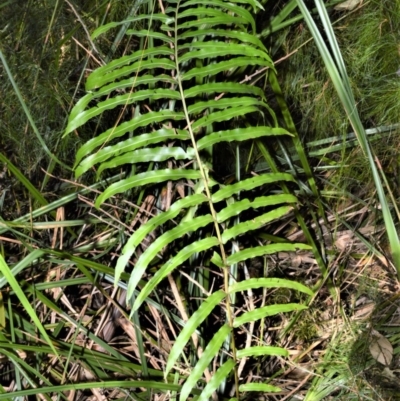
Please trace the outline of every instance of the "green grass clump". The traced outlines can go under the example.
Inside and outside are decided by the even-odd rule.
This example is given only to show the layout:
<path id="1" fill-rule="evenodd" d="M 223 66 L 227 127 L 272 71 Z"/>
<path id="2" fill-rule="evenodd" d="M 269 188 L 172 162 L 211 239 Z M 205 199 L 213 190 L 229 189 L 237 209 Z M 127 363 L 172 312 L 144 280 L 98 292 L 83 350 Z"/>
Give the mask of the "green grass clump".
<path id="1" fill-rule="evenodd" d="M 399 38 L 400 40 L 400 3 L 391 1 L 374 1 L 364 7 L 352 18 L 348 19 L 342 33 L 338 33 L 339 43 L 342 49 L 349 75 L 353 77 L 359 92 L 359 105 L 362 116 L 377 125 L 385 125 L 397 123 L 400 118 L 400 78 L 396 72 L 400 66 Z"/>
<path id="2" fill-rule="evenodd" d="M 399 40 L 400 24 L 400 3 L 391 1 L 372 1 L 350 14 L 335 12 L 331 16 L 332 20 L 337 21 L 334 26 L 360 114 L 366 128 L 397 123 L 400 118 L 400 78 L 396 72 L 400 66 Z M 332 134 L 341 135 L 351 130 L 336 93 L 319 56 L 313 41 L 306 43 L 311 37 L 304 25 L 300 25 L 288 35 L 285 50 L 290 53 L 297 49 L 296 53 L 288 59 L 281 75 L 284 91 L 289 99 L 294 113 L 300 115 L 298 127 L 302 134 L 306 136 L 306 140 L 324 138 Z"/>

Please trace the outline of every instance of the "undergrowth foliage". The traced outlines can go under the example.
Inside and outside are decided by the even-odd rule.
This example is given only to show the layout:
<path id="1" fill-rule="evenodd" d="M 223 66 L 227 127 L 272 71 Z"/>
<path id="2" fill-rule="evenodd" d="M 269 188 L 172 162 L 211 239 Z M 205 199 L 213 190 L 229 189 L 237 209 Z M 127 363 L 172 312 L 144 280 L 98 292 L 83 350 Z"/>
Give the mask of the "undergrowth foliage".
<path id="1" fill-rule="evenodd" d="M 283 242 L 238 247 L 241 238 L 289 214 L 298 201 L 295 195 L 279 189 L 284 187 L 296 188 L 295 178 L 287 172 L 270 172 L 225 185 L 214 178 L 211 163 L 213 146 L 217 143 L 291 136 L 287 130 L 278 126 L 277 118 L 268 103 L 263 89 L 251 84 L 250 74 L 257 74 L 259 69 L 266 69 L 267 74 L 275 74 L 274 66 L 265 47 L 255 34 L 255 22 L 248 8 L 257 9 L 258 3 L 252 0 L 232 2 L 209 0 L 201 4 L 191 1 L 170 1 L 167 9 L 103 26 L 94 32 L 93 39 L 115 27 L 129 23 L 136 27 L 125 32 L 140 42 L 140 49 L 110 62 L 91 73 L 86 82 L 87 93 L 72 110 L 65 135 L 91 120 L 96 121 L 107 111 L 126 109 L 132 118 L 121 118 L 109 129 L 97 135 L 82 146 L 76 154 L 75 169 L 77 177 L 94 168 L 99 176 L 107 170 L 118 168 L 129 170 L 125 177 L 111 185 L 96 199 L 97 208 L 114 195 L 141 190 L 155 194 L 180 186 L 179 193 L 163 206 L 158 214 L 139 227 L 125 243 L 115 271 L 115 284 L 119 283 L 122 273 L 129 269 L 130 276 L 127 289 L 127 298 L 133 318 L 160 283 L 182 265 L 207 266 L 222 273 L 223 279 L 215 290 L 205 278 L 199 294 L 203 300 L 185 323 L 170 352 L 164 375 L 166 380 L 171 381 L 170 372 L 177 367 L 190 339 L 197 345 L 198 334 L 202 335 L 214 309 L 220 306 L 225 313 L 224 322 L 213 332 L 206 348 L 193 359 L 193 366 L 180 391 L 180 401 L 186 400 L 199 384 L 214 358 L 219 357 L 219 367 L 212 377 L 206 377 L 199 400 L 207 400 L 216 391 L 224 392 L 226 382 L 233 372 L 235 395 L 239 398 L 239 391 L 280 391 L 277 387 L 263 383 L 240 384 L 237 369 L 240 360 L 250 356 L 287 355 L 287 351 L 279 347 L 255 346 L 240 349 L 236 343 L 235 329 L 279 313 L 302 310 L 306 306 L 296 303 L 268 305 L 240 313 L 235 313 L 236 294 L 259 288 L 289 288 L 312 295 L 311 291 L 302 284 L 283 279 L 266 278 L 238 280 L 237 265 L 256 257 L 311 248 L 306 244 Z M 154 232 L 158 236 L 147 248 L 140 245 Z M 137 259 L 130 273 L 130 266 L 135 254 Z M 144 279 L 151 267 L 155 274 Z"/>

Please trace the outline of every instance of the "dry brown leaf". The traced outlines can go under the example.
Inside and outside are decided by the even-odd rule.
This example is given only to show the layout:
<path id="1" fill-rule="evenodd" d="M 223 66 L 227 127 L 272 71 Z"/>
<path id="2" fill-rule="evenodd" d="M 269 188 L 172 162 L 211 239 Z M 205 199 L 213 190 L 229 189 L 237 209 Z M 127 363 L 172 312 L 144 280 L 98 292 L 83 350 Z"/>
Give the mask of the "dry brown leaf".
<path id="1" fill-rule="evenodd" d="M 351 11 L 357 7 L 362 1 L 363 0 L 348 0 L 338 4 L 333 8 L 336 10 L 342 11 L 346 10 Z"/>
<path id="2" fill-rule="evenodd" d="M 383 365 L 388 366 L 390 365 L 393 357 L 393 348 L 389 340 L 374 329 L 371 335 L 371 342 L 369 346 L 369 349 L 373 358 L 377 361 Z"/>
<path id="3" fill-rule="evenodd" d="M 353 319 L 356 320 L 364 320 L 369 318 L 373 312 L 375 308 L 375 303 L 371 302 L 357 308 L 354 314 Z"/>
<path id="4" fill-rule="evenodd" d="M 354 239 L 354 235 L 352 232 L 348 231 L 344 231 L 340 236 L 339 234 L 335 242 L 335 245 L 339 251 L 345 251 L 352 243 Z"/>
<path id="5" fill-rule="evenodd" d="M 176 189 L 179 195 L 182 199 L 185 198 L 185 188 L 183 182 L 179 181 L 176 185 Z"/>
<path id="6" fill-rule="evenodd" d="M 393 371 L 391 370 L 387 367 L 386 366 L 382 372 L 382 375 L 387 378 L 391 380 L 397 380 L 397 378 Z"/>

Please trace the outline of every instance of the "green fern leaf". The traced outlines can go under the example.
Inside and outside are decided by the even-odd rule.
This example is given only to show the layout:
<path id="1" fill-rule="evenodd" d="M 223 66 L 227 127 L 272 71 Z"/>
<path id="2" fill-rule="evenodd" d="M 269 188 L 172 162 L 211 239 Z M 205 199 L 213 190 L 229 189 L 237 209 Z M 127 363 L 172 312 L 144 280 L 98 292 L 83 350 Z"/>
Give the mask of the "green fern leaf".
<path id="1" fill-rule="evenodd" d="M 218 246 L 219 242 L 217 238 L 213 237 L 209 238 L 205 238 L 195 242 L 185 247 L 176 255 L 161 267 L 156 273 L 153 278 L 151 278 L 139 294 L 132 307 L 131 316 L 136 311 L 161 281 L 170 274 L 175 268 L 183 263 L 191 257 L 195 253 L 210 249 L 215 246 Z M 128 286 L 127 296 L 134 294 L 133 293 L 135 289 L 130 287 L 131 281 Z M 140 269 L 140 267 L 135 267 L 135 269 Z"/>
<path id="2" fill-rule="evenodd" d="M 274 136 L 287 135 L 288 133 L 285 129 L 281 128 L 276 128 L 261 126 L 257 127 L 249 128 L 238 128 L 233 130 L 229 130 L 220 132 L 216 132 L 208 135 L 204 137 L 198 141 L 198 146 L 199 150 L 204 149 L 217 143 L 221 142 L 244 141 L 244 140 L 260 138 L 266 136 Z"/>
<path id="3" fill-rule="evenodd" d="M 146 20 L 163 22 L 164 24 L 168 24 L 174 20 L 164 14 L 159 13 L 155 13 L 150 15 L 141 15 L 136 17 L 132 17 L 118 22 L 111 22 L 107 24 L 101 26 L 94 31 L 91 36 L 92 40 L 96 39 L 99 36 L 107 32 L 111 29 L 129 23 Z"/>
<path id="4" fill-rule="evenodd" d="M 184 235 L 197 230 L 197 229 L 205 226 L 213 222 L 212 215 L 206 215 L 197 217 L 189 222 L 182 222 L 176 227 L 168 231 L 155 240 L 140 257 L 136 263 L 135 268 L 128 285 L 127 295 L 128 299 L 132 296 L 138 282 L 148 266 L 155 258 L 161 250 L 173 241 L 184 236 Z"/>
<path id="5" fill-rule="evenodd" d="M 280 347 L 268 346 L 253 346 L 255 347 L 250 347 L 238 350 L 237 351 L 237 357 L 240 358 L 255 356 L 263 356 L 267 355 L 272 356 L 282 356 L 286 357 L 289 356 L 289 352 L 285 349 Z"/>
<path id="6" fill-rule="evenodd" d="M 197 102 L 192 105 L 188 106 L 188 114 L 194 116 L 208 109 L 224 109 L 228 107 L 237 107 L 244 106 L 242 107 L 255 106 L 259 106 L 263 107 L 268 108 L 268 105 L 264 102 L 252 97 L 246 97 L 244 96 L 239 98 L 227 99 L 212 100 L 201 102 Z"/>
<path id="7" fill-rule="evenodd" d="M 279 304 L 267 306 L 253 310 L 249 312 L 244 313 L 234 319 L 234 328 L 238 327 L 246 323 L 253 322 L 264 318 L 268 316 L 272 316 L 280 313 L 284 313 L 294 311 L 298 311 L 303 310 L 308 308 L 304 305 L 292 303 L 288 304 Z"/>
<path id="8" fill-rule="evenodd" d="M 257 96 L 261 98 L 265 98 L 264 92 L 260 88 L 252 86 L 235 83 L 207 83 L 209 84 L 197 85 L 184 91 L 184 97 L 187 99 L 203 95 L 207 95 L 215 93 L 224 93 L 247 94 Z"/>
<path id="9" fill-rule="evenodd" d="M 151 112 L 141 116 L 139 116 L 130 121 L 121 124 L 117 127 L 109 129 L 100 135 L 90 140 L 79 149 L 76 156 L 75 166 L 77 166 L 83 157 L 87 156 L 96 149 L 101 146 L 103 146 L 113 139 L 118 138 L 131 130 L 134 130 L 141 127 L 146 126 L 151 123 L 161 122 L 167 120 L 180 120 L 184 119 L 184 114 L 170 111 L 162 111 L 158 112 Z"/>
<path id="10" fill-rule="evenodd" d="M 258 197 L 251 201 L 248 199 L 244 199 L 241 201 L 236 202 L 229 205 L 225 208 L 220 211 L 217 215 L 217 221 L 221 223 L 225 221 L 234 216 L 238 215 L 244 211 L 250 208 L 256 209 L 268 206 L 276 205 L 284 203 L 296 203 L 298 199 L 294 196 L 289 194 L 281 194 L 277 195 L 273 195 L 262 197 Z"/>
<path id="11" fill-rule="evenodd" d="M 153 59 L 142 61 L 144 60 L 140 60 L 133 64 L 128 66 L 115 69 L 111 72 L 106 74 L 99 74 L 96 76 L 90 76 L 86 86 L 86 90 L 92 90 L 100 87 L 109 83 L 113 81 L 130 75 L 133 73 L 140 73 L 147 70 L 152 70 L 158 68 L 166 70 L 173 70 L 175 66 L 171 60 L 167 58 L 151 58 Z"/>
<path id="12" fill-rule="evenodd" d="M 250 391 L 266 393 L 275 392 L 281 392 L 282 390 L 278 387 L 272 385 L 261 383 L 246 383 L 248 384 L 243 384 L 239 386 L 239 390 L 243 392 L 247 392 Z"/>
<path id="13" fill-rule="evenodd" d="M 218 253 L 214 252 L 212 257 L 210 261 L 215 265 L 221 269 L 225 268 L 224 263 L 221 257 Z"/>
<path id="14" fill-rule="evenodd" d="M 255 218 L 238 224 L 228 229 L 226 229 L 222 235 L 222 240 L 225 245 L 231 239 L 243 234 L 260 228 L 271 222 L 280 218 L 284 216 L 294 209 L 290 206 L 282 206 L 269 212 L 263 214 Z"/>
<path id="15" fill-rule="evenodd" d="M 236 253 L 228 257 L 228 263 L 231 264 L 235 263 L 260 256 L 282 252 L 295 252 L 298 250 L 311 250 L 311 247 L 305 244 L 297 243 L 298 244 L 284 243 L 277 244 L 271 244 L 263 246 L 255 247 L 243 250 Z M 235 227 L 231 230 L 234 232 Z M 277 209 L 272 212 L 276 212 Z"/>
<path id="16" fill-rule="evenodd" d="M 197 399 L 197 401 L 208 401 L 211 397 L 214 392 L 218 389 L 221 384 L 226 378 L 235 366 L 235 361 L 229 357 L 226 362 L 218 369 L 212 377 L 209 383 L 208 382 L 201 394 Z"/>
<path id="17" fill-rule="evenodd" d="M 264 51 L 253 48 L 242 44 L 238 44 L 218 42 L 215 41 L 211 43 L 207 42 L 192 43 L 189 47 L 199 50 L 190 51 L 183 55 L 180 60 L 183 63 L 193 59 L 205 59 L 217 57 L 221 57 L 234 55 L 251 57 L 256 58 L 260 58 L 260 61 L 264 59 L 268 64 L 269 67 L 273 68 L 273 65 L 269 56 Z"/>
<path id="18" fill-rule="evenodd" d="M 244 18 L 251 26 L 254 32 L 255 30 L 255 24 L 254 19 L 250 12 L 246 10 L 246 9 L 235 4 L 229 3 L 223 1 L 213 0 L 207 0 L 207 6 L 213 5 L 232 12 Z M 178 13 L 178 17 L 181 18 L 194 15 L 200 16 L 207 15 L 224 16 L 224 12 L 219 12 L 212 14 L 217 10 L 198 6 L 198 2 L 192 0 L 185 3 L 183 7 L 196 6 L 196 8 L 191 8 L 181 13 Z"/>
<path id="19" fill-rule="evenodd" d="M 98 178 L 105 169 L 113 168 L 131 163 L 143 163 L 151 161 L 157 162 L 161 162 L 169 159 L 180 160 L 188 159 L 192 160 L 194 157 L 194 152 L 192 148 L 188 148 L 185 152 L 181 147 L 154 147 L 150 148 L 145 148 L 129 152 L 125 152 L 123 155 L 114 157 L 113 159 L 108 162 L 101 164 L 97 172 Z M 82 167 L 82 164 L 78 167 Z"/>
<path id="20" fill-rule="evenodd" d="M 261 111 L 257 107 L 251 106 L 246 107 L 238 107 L 234 108 L 234 107 L 227 108 L 223 111 L 213 113 L 209 115 L 204 116 L 192 124 L 192 128 L 195 133 L 199 132 L 199 128 L 206 127 L 214 123 L 218 122 L 229 121 L 236 117 L 240 117 L 256 112 Z"/>
<path id="21" fill-rule="evenodd" d="M 95 70 L 88 78 L 86 85 L 86 90 L 89 91 L 100 87 L 114 80 L 141 70 L 156 67 L 168 69 L 174 68 L 174 65 L 169 58 L 155 59 L 152 57 L 161 55 L 168 56 L 173 56 L 173 52 L 170 47 L 163 46 L 142 50 L 140 50 L 129 55 L 124 56 L 105 65 Z M 150 60 L 146 60 L 148 56 Z M 153 62 L 154 64 L 150 66 Z"/>
<path id="22" fill-rule="evenodd" d="M 161 74 L 156 77 L 150 74 L 147 74 L 142 76 L 136 76 L 125 79 L 107 84 L 95 91 L 91 91 L 88 95 L 92 96 L 90 100 L 102 97 L 111 93 L 114 91 L 122 91 L 128 88 L 130 90 L 139 86 L 154 86 L 161 83 L 172 84 L 176 84 L 176 80 L 168 75 Z"/>
<path id="23" fill-rule="evenodd" d="M 288 288 L 296 290 L 307 294 L 313 297 L 314 292 L 310 289 L 302 284 L 295 281 L 285 279 L 269 278 L 252 278 L 244 281 L 233 283 L 229 288 L 229 292 L 230 294 L 235 292 L 244 291 L 251 289 L 266 288 Z"/>
<path id="24" fill-rule="evenodd" d="M 208 198 L 203 194 L 196 194 L 178 201 L 173 204 L 168 211 L 162 213 L 149 220 L 146 224 L 142 225 L 129 239 L 123 249 L 122 253 L 117 262 L 115 276 L 115 280 L 116 286 L 121 274 L 135 251 L 136 247 L 140 245 L 144 238 L 164 223 L 173 219 L 183 210 L 206 202 Z M 143 271 L 139 272 L 135 269 L 132 274 L 132 280 L 134 287 L 139 282 L 141 274 L 143 274 Z"/>
<path id="25" fill-rule="evenodd" d="M 224 187 L 212 195 L 212 201 L 216 203 L 222 200 L 229 198 L 233 195 L 241 192 L 242 191 L 247 191 L 252 190 L 263 185 L 277 182 L 282 181 L 294 181 L 293 176 L 287 173 L 273 173 L 269 174 L 264 174 L 244 180 L 239 183 L 234 184 Z"/>
<path id="26" fill-rule="evenodd" d="M 97 199 L 95 205 L 98 208 L 107 199 L 116 194 L 126 192 L 126 191 L 135 187 L 139 187 L 144 186 L 150 183 L 161 183 L 169 180 L 174 181 L 182 179 L 194 180 L 202 178 L 199 170 L 177 169 L 164 169 L 166 170 L 151 171 L 139 174 L 125 179 L 113 184 L 104 191 Z"/>
<path id="27" fill-rule="evenodd" d="M 144 38 L 148 38 L 161 40 L 162 42 L 169 43 L 173 43 L 174 39 L 160 32 L 158 32 L 147 30 L 136 30 L 128 29 L 126 32 L 127 35 L 133 35 L 137 37 Z"/>
<path id="28" fill-rule="evenodd" d="M 238 17 L 234 17 L 221 14 L 224 16 L 218 17 L 207 18 L 207 17 L 192 21 L 183 23 L 177 26 L 177 30 L 182 30 L 191 28 L 196 27 L 202 27 L 205 25 L 209 27 L 218 26 L 222 24 L 226 24 L 228 23 L 238 25 L 243 29 L 246 24 L 247 26 L 247 22 L 244 18 Z"/>
<path id="29" fill-rule="evenodd" d="M 189 139 L 189 135 L 188 131 L 167 129 L 163 128 L 152 134 L 143 134 L 136 137 L 130 138 L 124 141 L 121 141 L 114 145 L 104 147 L 82 160 L 76 169 L 76 175 L 80 176 L 91 168 L 97 164 L 105 161 L 111 159 L 110 161 L 102 164 L 99 168 L 97 175 L 99 176 L 100 172 L 107 168 L 111 168 L 114 157 L 119 157 L 118 155 L 134 151 L 136 149 L 154 144 L 156 144 L 170 140 L 181 140 L 183 141 Z"/>
<path id="30" fill-rule="evenodd" d="M 182 353 L 184 348 L 192 335 L 194 334 L 196 330 L 201 324 L 210 314 L 217 305 L 226 297 L 226 293 L 221 290 L 218 290 L 212 294 L 205 300 L 202 303 L 198 309 L 190 318 L 183 328 L 178 337 L 173 345 L 169 355 L 164 375 L 167 376 Z"/>
<path id="31" fill-rule="evenodd" d="M 196 77 L 201 78 L 214 76 L 219 73 L 224 71 L 237 69 L 239 67 L 247 67 L 253 65 L 259 67 L 271 67 L 271 62 L 266 60 L 257 60 L 253 58 L 249 57 L 238 57 L 233 60 L 226 61 L 222 61 L 214 64 L 210 64 L 202 67 L 197 67 L 189 70 L 182 75 L 182 81 L 186 81 Z"/>
<path id="32" fill-rule="evenodd" d="M 232 329 L 232 328 L 225 324 L 218 331 L 213 337 L 207 346 L 202 355 L 184 384 L 181 391 L 180 400 L 186 401 L 191 391 L 195 386 L 212 360 L 216 355 L 219 351 L 224 341 Z"/>
<path id="33" fill-rule="evenodd" d="M 113 109 L 119 106 L 123 106 L 149 99 L 155 100 L 156 99 L 172 99 L 179 100 L 180 96 L 179 92 L 168 89 L 154 89 L 150 90 L 144 90 L 113 97 L 98 103 L 96 107 L 90 108 L 89 110 L 83 111 L 75 116 L 74 120 L 69 122 L 68 129 L 72 130 L 84 124 L 91 119 L 103 113 L 107 110 Z"/>
<path id="34" fill-rule="evenodd" d="M 195 37 L 205 37 L 209 36 L 215 38 L 213 37 L 218 37 L 230 39 L 234 39 L 243 43 L 244 44 L 254 45 L 256 48 L 261 49 L 268 53 L 264 45 L 257 36 L 248 33 L 243 31 L 228 30 L 214 29 L 200 29 L 195 31 L 189 30 L 181 34 L 180 37 L 184 39 Z"/>

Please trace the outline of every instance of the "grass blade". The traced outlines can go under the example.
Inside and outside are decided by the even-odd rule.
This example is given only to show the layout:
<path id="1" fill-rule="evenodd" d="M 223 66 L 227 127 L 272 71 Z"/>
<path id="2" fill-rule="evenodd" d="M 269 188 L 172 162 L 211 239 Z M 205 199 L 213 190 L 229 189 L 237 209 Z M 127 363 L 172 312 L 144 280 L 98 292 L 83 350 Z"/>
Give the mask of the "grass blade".
<path id="1" fill-rule="evenodd" d="M 2 272 L 5 278 L 15 293 L 19 300 L 34 323 L 51 349 L 58 358 L 59 356 L 51 340 L 31 305 L 24 292 L 18 283 L 8 266 L 4 260 L 3 256 L 0 253 L 0 272 Z"/>
<path id="2" fill-rule="evenodd" d="M 328 49 L 327 45 L 310 14 L 310 13 L 302 0 L 297 0 L 298 5 L 313 36 L 319 51 L 338 95 L 341 101 L 361 147 L 369 162 L 382 211 L 383 216 L 394 262 L 397 272 L 398 277 L 400 278 L 400 242 L 389 207 L 377 167 L 368 140 L 366 133 L 359 116 L 350 83 L 340 52 L 324 3 L 320 0 L 316 0 L 317 9 L 327 35 L 331 49 Z M 335 60 L 332 57 L 331 53 L 333 53 Z"/>

